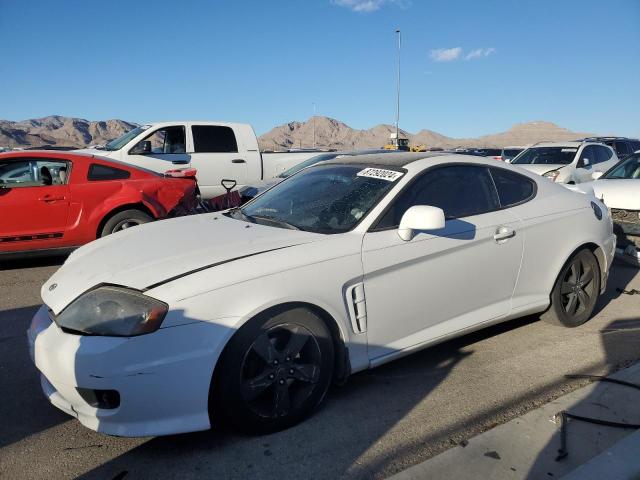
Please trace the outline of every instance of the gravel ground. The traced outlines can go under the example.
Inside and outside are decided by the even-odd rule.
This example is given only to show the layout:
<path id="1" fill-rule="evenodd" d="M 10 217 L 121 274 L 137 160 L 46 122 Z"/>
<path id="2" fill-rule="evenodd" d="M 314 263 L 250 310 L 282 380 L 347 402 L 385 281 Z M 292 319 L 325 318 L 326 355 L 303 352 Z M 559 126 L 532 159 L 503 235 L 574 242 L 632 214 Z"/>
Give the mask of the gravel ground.
<path id="1" fill-rule="evenodd" d="M 640 295 L 621 295 L 615 288 L 640 289 L 639 269 L 615 263 L 607 293 L 601 299 L 596 317 L 577 330 L 546 325 L 533 316 L 516 320 L 450 341 L 371 371 L 354 375 L 345 386 L 333 388 L 322 408 L 308 421 L 287 431 L 260 437 L 248 437 L 224 430 L 167 437 L 130 439 L 103 436 L 91 431 L 50 405 L 41 394 L 37 372 L 28 359 L 25 331 L 38 304 L 40 285 L 57 269 L 60 259 L 14 262 L 0 266 L 0 383 L 3 395 L 0 404 L 0 478 L 89 478 L 93 479 L 134 478 L 304 478 L 383 478 L 415 464 L 492 427 L 585 384 L 563 378 L 566 373 L 608 373 L 640 359 Z"/>

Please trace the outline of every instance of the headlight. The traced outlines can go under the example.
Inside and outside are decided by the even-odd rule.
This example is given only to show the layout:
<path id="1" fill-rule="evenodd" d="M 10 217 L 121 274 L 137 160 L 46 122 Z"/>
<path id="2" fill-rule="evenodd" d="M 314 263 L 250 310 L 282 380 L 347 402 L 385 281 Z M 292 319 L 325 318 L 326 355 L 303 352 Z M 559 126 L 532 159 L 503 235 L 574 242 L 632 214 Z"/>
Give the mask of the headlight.
<path id="1" fill-rule="evenodd" d="M 559 171 L 557 170 L 553 170 L 543 174 L 543 177 L 545 177 L 553 181 L 557 181 L 556 180 L 559 175 Z"/>
<path id="2" fill-rule="evenodd" d="M 134 336 L 154 332 L 159 328 L 168 310 L 168 306 L 164 303 L 135 291 L 117 287 L 105 286 L 87 292 L 74 301 L 55 318 L 56 323 L 63 328 L 91 335 L 116 336 Z"/>

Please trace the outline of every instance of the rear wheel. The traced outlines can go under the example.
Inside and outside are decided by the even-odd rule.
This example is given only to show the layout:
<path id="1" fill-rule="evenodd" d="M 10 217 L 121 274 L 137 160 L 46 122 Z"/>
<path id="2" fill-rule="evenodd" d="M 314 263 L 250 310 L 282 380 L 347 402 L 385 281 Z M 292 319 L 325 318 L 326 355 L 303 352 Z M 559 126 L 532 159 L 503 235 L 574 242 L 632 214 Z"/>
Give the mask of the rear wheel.
<path id="1" fill-rule="evenodd" d="M 570 327 L 576 327 L 586 322 L 592 314 L 595 307 L 600 290 L 600 271 L 597 259 L 591 251 L 586 248 L 576 253 L 565 265 L 557 279 L 551 294 L 551 307 L 540 317 L 545 321 Z"/>
<path id="2" fill-rule="evenodd" d="M 213 407 L 212 424 L 226 419 L 234 426 L 245 431 L 264 433 L 285 429 L 304 419 L 319 405 L 328 390 L 333 373 L 334 357 L 333 341 L 330 332 L 321 318 L 306 308 L 294 308 L 263 319 L 258 318 L 242 327 L 230 341 L 221 357 L 210 396 L 210 403 Z"/>
<path id="3" fill-rule="evenodd" d="M 153 218 L 143 211 L 133 209 L 127 210 L 117 213 L 107 220 L 100 234 L 101 237 L 136 226 L 147 223 L 153 220 Z"/>

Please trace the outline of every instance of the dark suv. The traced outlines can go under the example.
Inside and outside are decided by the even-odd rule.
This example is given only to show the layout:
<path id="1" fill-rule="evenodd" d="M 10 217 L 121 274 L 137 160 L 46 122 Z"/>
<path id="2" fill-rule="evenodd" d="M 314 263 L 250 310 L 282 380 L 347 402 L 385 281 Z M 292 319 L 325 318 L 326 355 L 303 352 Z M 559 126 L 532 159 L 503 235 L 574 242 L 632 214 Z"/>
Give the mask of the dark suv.
<path id="1" fill-rule="evenodd" d="M 590 137 L 583 139 L 583 141 L 603 143 L 613 148 L 619 158 L 621 159 L 639 150 L 640 150 L 640 140 L 623 137 Z"/>

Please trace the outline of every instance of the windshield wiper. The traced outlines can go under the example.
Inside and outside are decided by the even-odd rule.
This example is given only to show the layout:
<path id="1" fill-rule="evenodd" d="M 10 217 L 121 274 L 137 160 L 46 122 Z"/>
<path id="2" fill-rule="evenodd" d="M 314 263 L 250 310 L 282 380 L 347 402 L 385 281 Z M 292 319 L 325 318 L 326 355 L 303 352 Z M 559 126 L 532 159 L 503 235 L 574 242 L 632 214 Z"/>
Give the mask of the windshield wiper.
<path id="1" fill-rule="evenodd" d="M 250 218 L 256 220 L 261 220 L 278 225 L 282 225 L 286 228 L 294 230 L 301 230 L 301 228 L 297 226 L 292 224 L 272 217 L 267 216 L 247 216 Z M 242 211 L 241 209 L 241 213 L 246 216 Z"/>

